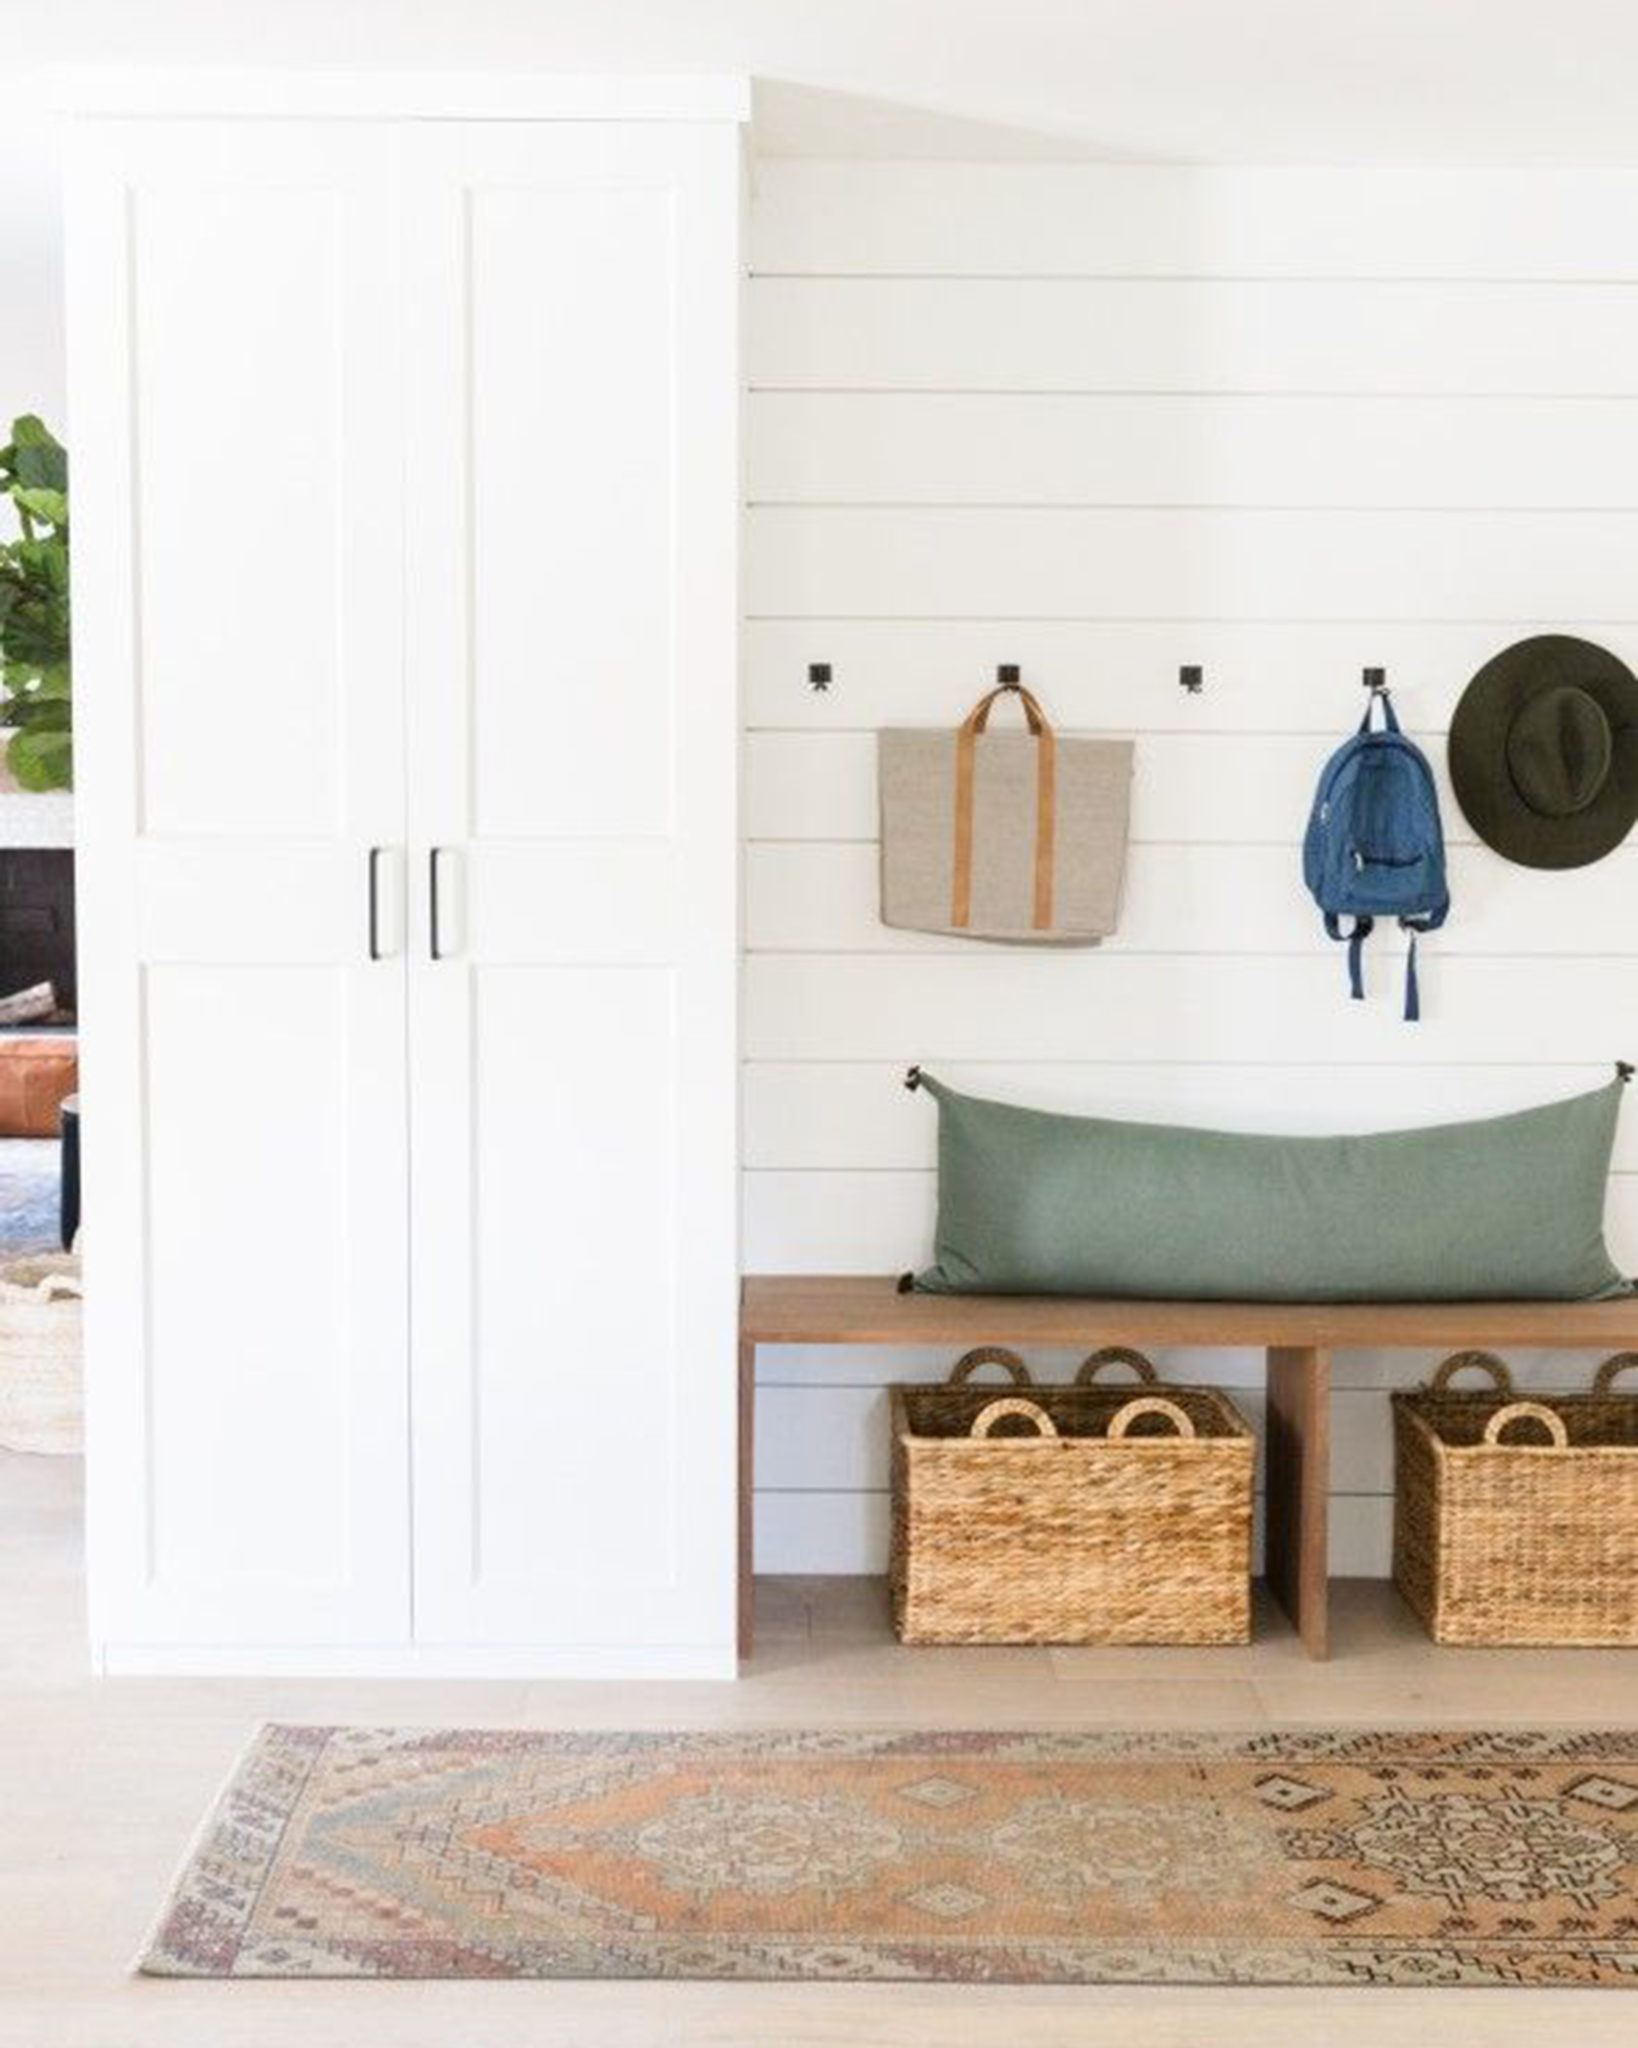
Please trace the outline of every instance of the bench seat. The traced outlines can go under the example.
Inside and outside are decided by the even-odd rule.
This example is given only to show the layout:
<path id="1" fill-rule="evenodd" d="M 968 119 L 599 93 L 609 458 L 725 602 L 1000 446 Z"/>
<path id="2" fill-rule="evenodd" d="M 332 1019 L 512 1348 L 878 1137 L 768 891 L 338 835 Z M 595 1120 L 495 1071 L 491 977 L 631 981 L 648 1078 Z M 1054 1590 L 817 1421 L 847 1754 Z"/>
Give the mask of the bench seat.
<path id="1" fill-rule="evenodd" d="M 740 1478 L 739 1567 L 741 1655 L 751 1654 L 756 1351 L 761 1345 L 948 1346 L 957 1351 L 988 1343 L 1064 1347 L 1107 1345 L 1260 1348 L 1267 1352 L 1267 1577 L 1312 1658 L 1328 1654 L 1328 1520 L 1330 1489 L 1330 1353 L 1342 1349 L 1437 1348 L 1638 1349 L 1638 1296 L 1591 1302 L 1360 1303 L 1332 1304 L 1189 1302 L 899 1293 L 895 1276 L 750 1276 L 742 1284 L 739 1373 Z"/>

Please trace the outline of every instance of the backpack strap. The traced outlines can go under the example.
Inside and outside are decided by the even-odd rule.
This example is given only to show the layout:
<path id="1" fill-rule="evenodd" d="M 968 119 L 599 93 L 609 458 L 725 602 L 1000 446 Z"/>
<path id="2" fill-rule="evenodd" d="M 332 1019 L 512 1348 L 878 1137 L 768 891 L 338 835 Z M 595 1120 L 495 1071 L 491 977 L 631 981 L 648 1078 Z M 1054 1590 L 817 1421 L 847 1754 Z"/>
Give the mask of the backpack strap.
<path id="1" fill-rule="evenodd" d="M 1374 919 L 1368 916 L 1356 916 L 1351 933 L 1343 934 L 1337 913 L 1328 912 L 1323 916 L 1327 936 L 1339 941 L 1345 938 L 1348 946 L 1348 964 L 1351 998 L 1362 1001 L 1364 996 L 1362 951 L 1364 942 L 1374 930 Z M 1399 920 L 1409 939 L 1403 1017 L 1405 1021 L 1420 1021 L 1419 984 L 1417 970 L 1417 932 L 1430 927 L 1407 920 Z"/>
<path id="2" fill-rule="evenodd" d="M 1364 1000 L 1362 956 L 1363 942 L 1374 930 L 1374 919 L 1368 916 L 1355 916 L 1351 933 L 1343 934 L 1337 913 L 1328 911 L 1324 915 L 1324 926 L 1329 938 L 1340 941 L 1346 938 L 1348 946 L 1348 964 L 1351 996 L 1356 1000 Z"/>
<path id="3" fill-rule="evenodd" d="M 1384 730 L 1397 734 L 1402 730 L 1392 702 L 1389 690 L 1385 688 L 1372 690 L 1358 730 L 1362 734 L 1370 732 L 1375 705 L 1380 701 L 1384 712 Z"/>
<path id="4" fill-rule="evenodd" d="M 1348 960 L 1351 998 L 1362 1001 L 1364 996 L 1362 957 L 1363 942 L 1374 929 L 1374 919 L 1367 917 L 1356 917 L 1348 948 Z"/>
<path id="5" fill-rule="evenodd" d="M 1431 929 L 1444 920 L 1442 911 L 1436 915 L 1413 923 L 1405 918 L 1399 921 L 1410 937 L 1403 1014 L 1405 1021 L 1419 1021 L 1420 1007 L 1416 952 L 1416 933 L 1418 929 Z M 1363 1000 L 1362 945 L 1374 926 L 1370 917 L 1358 917 L 1349 940 L 1350 993 L 1355 1000 Z M 1371 732 L 1375 705 L 1381 702 L 1385 733 L 1401 734 L 1401 726 L 1388 689 L 1373 687 L 1359 729 L 1361 735 Z M 1341 937 L 1334 918 L 1327 917 L 1327 928 L 1334 937 Z"/>

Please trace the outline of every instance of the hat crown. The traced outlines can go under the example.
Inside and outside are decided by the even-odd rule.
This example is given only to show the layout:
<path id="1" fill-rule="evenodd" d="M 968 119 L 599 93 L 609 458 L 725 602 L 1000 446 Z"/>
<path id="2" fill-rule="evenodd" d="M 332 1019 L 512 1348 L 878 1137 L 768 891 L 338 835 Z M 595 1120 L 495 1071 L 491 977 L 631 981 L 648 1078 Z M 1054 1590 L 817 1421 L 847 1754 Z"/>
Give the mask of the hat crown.
<path id="1" fill-rule="evenodd" d="M 1517 791 L 1532 810 L 1545 817 L 1563 818 L 1583 810 L 1597 797 L 1609 775 L 1614 745 L 1607 715 L 1595 696 L 1568 682 L 1548 687 L 1519 707 L 1508 731 L 1505 751 L 1509 773 Z"/>

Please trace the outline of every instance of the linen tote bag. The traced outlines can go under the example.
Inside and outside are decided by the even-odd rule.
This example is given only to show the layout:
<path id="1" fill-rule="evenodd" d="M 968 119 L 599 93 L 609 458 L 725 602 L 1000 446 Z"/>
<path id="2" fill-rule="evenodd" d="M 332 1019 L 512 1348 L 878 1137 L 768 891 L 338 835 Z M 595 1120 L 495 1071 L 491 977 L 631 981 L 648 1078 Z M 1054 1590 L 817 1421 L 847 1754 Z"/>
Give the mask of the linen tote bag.
<path id="1" fill-rule="evenodd" d="M 957 730 L 885 729 L 877 735 L 881 820 L 881 919 L 890 927 L 1016 943 L 1093 945 L 1116 929 L 1124 874 L 1133 754 L 1132 742 L 1059 736 L 1031 691 L 1009 681 L 984 696 Z M 1008 694 L 1018 698 L 1028 729 L 1001 733 L 987 730 L 992 706 Z"/>

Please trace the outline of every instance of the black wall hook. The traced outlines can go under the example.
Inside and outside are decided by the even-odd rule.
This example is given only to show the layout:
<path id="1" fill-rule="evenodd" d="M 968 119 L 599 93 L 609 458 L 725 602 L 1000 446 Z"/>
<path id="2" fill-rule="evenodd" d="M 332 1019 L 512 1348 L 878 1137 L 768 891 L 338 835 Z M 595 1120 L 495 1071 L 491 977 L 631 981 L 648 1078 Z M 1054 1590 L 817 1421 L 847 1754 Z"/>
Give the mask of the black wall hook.
<path id="1" fill-rule="evenodd" d="M 1204 689 L 1203 668 L 1197 664 L 1186 664 L 1180 666 L 1178 680 L 1182 689 L 1190 695 L 1200 695 Z"/>
<path id="2" fill-rule="evenodd" d="M 997 667 L 996 675 L 998 687 L 1015 691 L 1021 689 L 1021 676 L 1019 664 L 1002 664 Z"/>
<path id="3" fill-rule="evenodd" d="M 832 665 L 827 662 L 812 662 L 808 665 L 807 678 L 810 687 L 814 692 L 823 693 L 828 691 L 832 680 Z"/>
<path id="4" fill-rule="evenodd" d="M 1364 667 L 1362 679 L 1363 685 L 1374 695 L 1388 695 L 1388 689 L 1384 667 Z"/>

